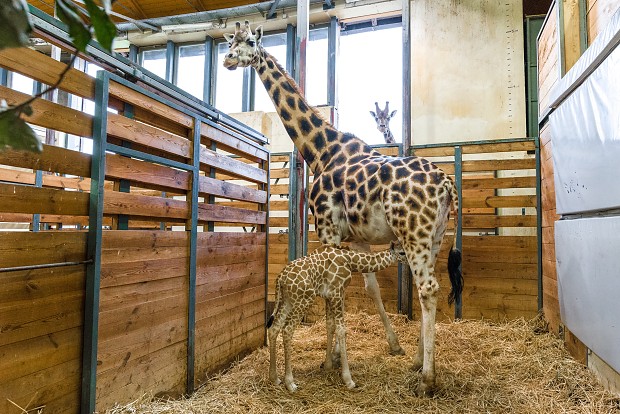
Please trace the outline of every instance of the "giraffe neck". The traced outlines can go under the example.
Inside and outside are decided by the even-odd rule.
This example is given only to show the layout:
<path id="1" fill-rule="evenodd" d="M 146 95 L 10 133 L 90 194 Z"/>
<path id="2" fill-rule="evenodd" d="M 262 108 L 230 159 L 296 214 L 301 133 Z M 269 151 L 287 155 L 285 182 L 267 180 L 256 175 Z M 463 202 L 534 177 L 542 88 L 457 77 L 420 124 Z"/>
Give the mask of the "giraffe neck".
<path id="1" fill-rule="evenodd" d="M 374 253 L 354 251 L 349 251 L 350 255 L 351 270 L 355 272 L 370 273 L 380 271 L 396 263 L 398 258 L 391 248 L 389 249 Z"/>
<path id="2" fill-rule="evenodd" d="M 395 139 L 389 128 L 389 126 L 384 133 L 383 132 L 385 143 L 387 144 L 391 144 L 395 143 Z"/>
<path id="3" fill-rule="evenodd" d="M 316 109 L 309 105 L 295 82 L 270 54 L 261 48 L 252 65 L 255 69 L 274 104 L 277 112 L 288 134 L 304 159 L 315 175 L 323 170 L 334 157 L 361 155 L 376 155 L 375 151 L 364 142 L 351 134 L 340 132 L 320 115 Z"/>

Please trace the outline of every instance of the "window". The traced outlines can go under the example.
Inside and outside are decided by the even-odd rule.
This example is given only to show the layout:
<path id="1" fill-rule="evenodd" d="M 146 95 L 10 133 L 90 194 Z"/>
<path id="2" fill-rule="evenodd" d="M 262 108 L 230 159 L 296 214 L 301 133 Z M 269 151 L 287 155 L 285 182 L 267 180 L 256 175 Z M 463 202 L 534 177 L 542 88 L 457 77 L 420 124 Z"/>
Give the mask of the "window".
<path id="1" fill-rule="evenodd" d="M 377 130 L 376 123 L 369 111 L 375 111 L 375 101 L 383 110 L 386 101 L 390 101 L 390 111 L 397 110 L 389 125 L 396 142 L 402 142 L 402 27 L 391 27 L 347 34 L 346 31 L 341 34 L 338 67 L 338 103 L 339 129 L 353 133 L 370 144 L 384 144 L 383 135 Z"/>
<path id="2" fill-rule="evenodd" d="M 268 53 L 275 57 L 275 58 L 282 67 L 286 67 L 287 49 L 287 36 L 285 32 L 281 34 L 267 35 L 263 37 L 262 42 Z M 274 112 L 275 108 L 258 75 L 254 71 L 256 78 L 255 84 L 254 111 Z"/>
<path id="3" fill-rule="evenodd" d="M 152 49 L 142 51 L 142 61 L 141 65 L 146 69 L 151 72 L 165 80 L 166 78 L 166 49 Z"/>
<path id="4" fill-rule="evenodd" d="M 205 48 L 204 44 L 196 44 L 198 45 L 179 46 L 179 55 L 176 73 L 176 85 L 180 88 L 200 99 L 203 100 L 204 75 L 205 55 Z"/>
<path id="5" fill-rule="evenodd" d="M 10 73 L 11 84 L 11 88 L 20 92 L 30 95 L 34 94 L 34 82 L 32 79 L 15 72 Z"/>
<path id="6" fill-rule="evenodd" d="M 305 95 L 308 102 L 314 106 L 327 104 L 328 100 L 327 94 L 328 60 L 328 28 L 321 28 L 310 31 L 308 40 L 306 62 L 307 60 L 306 77 L 306 86 Z"/>
<path id="7" fill-rule="evenodd" d="M 224 57 L 229 48 L 227 42 L 218 44 L 217 53 L 217 57 L 215 65 L 216 79 L 215 88 L 216 92 L 215 99 L 215 107 L 222 112 L 227 113 L 242 112 L 243 71 L 251 69 L 238 68 L 235 70 L 226 70 L 223 66 Z"/>

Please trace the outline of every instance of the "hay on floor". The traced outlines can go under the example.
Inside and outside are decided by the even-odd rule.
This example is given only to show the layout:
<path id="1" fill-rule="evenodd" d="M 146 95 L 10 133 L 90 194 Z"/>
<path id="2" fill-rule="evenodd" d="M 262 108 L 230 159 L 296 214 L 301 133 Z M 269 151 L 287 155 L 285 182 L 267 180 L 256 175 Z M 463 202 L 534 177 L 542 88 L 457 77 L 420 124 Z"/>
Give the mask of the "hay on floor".
<path id="1" fill-rule="evenodd" d="M 392 356 L 388 354 L 384 332 L 378 316 L 361 313 L 346 315 L 348 352 L 351 372 L 357 388 L 351 391 L 344 387 L 337 370 L 326 372 L 319 368 L 325 354 L 325 324 L 321 323 L 298 328 L 294 338 L 293 371 L 299 391 L 291 395 L 283 385 L 275 386 L 268 379 L 269 354 L 267 348 L 260 349 L 237 363 L 226 372 L 212 378 L 190 398 L 179 400 L 152 400 L 145 395 L 128 405 L 108 410 L 106 414 L 265 413 L 429 413 L 457 412 L 462 413 L 620 413 L 620 399 L 605 391 L 585 367 L 571 358 L 558 339 L 540 329 L 540 324 L 534 321 L 519 320 L 503 323 L 480 321 L 464 321 L 437 324 L 437 341 L 436 356 L 437 388 L 432 398 L 417 398 L 413 393 L 420 375 L 410 370 L 418 339 L 419 322 L 409 322 L 403 316 L 392 315 L 391 319 L 407 356 Z M 283 378 L 283 354 L 279 340 L 278 375 Z"/>

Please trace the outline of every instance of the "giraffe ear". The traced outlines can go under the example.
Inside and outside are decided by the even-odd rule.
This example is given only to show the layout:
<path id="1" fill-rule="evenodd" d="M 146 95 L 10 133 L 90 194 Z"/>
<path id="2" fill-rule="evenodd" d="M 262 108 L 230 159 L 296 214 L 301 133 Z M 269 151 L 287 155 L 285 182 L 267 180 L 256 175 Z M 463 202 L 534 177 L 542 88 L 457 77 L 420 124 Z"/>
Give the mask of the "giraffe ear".
<path id="1" fill-rule="evenodd" d="M 259 45 L 263 36 L 263 28 L 261 24 L 260 26 L 256 27 L 255 31 L 256 43 Z"/>
<path id="2" fill-rule="evenodd" d="M 376 112 L 370 111 L 369 111 L 371 115 L 375 118 L 377 117 L 375 113 Z"/>
<path id="3" fill-rule="evenodd" d="M 396 114 L 397 110 L 395 110 L 391 112 L 390 117 L 391 118 Z"/>
<path id="4" fill-rule="evenodd" d="M 224 33 L 224 37 L 228 43 L 231 43 L 234 37 L 234 34 Z"/>

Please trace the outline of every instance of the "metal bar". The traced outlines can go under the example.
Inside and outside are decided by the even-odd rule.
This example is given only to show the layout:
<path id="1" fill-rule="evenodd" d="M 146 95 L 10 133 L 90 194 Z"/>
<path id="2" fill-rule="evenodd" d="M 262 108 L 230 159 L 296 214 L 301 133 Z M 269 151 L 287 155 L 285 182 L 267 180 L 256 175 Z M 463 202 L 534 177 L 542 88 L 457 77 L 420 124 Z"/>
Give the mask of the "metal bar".
<path id="1" fill-rule="evenodd" d="M 538 309 L 540 312 L 543 308 L 543 284 L 542 249 L 543 245 L 542 228 L 542 194 L 541 181 L 542 177 L 541 172 L 540 145 L 540 141 L 538 137 L 536 137 L 536 147 L 535 151 L 536 165 L 536 193 L 537 205 L 536 209 L 537 221 L 537 262 L 538 284 Z"/>
<path id="2" fill-rule="evenodd" d="M 402 141 L 405 154 L 410 154 L 412 143 L 412 126 L 411 121 L 412 117 L 411 96 L 412 92 L 411 75 L 412 58 L 411 41 L 411 10 L 410 1 L 404 1 L 402 7 L 402 60 L 403 64 L 402 95 L 402 117 L 403 121 L 402 132 Z"/>
<path id="3" fill-rule="evenodd" d="M 214 43 L 214 39 L 207 35 L 204 44 L 205 59 L 204 70 L 203 97 L 203 101 L 211 106 L 213 103 L 213 98 L 212 93 L 213 89 L 214 69 L 213 67 L 214 63 L 213 55 L 215 50 Z"/>
<path id="4" fill-rule="evenodd" d="M 266 223 L 263 228 L 265 233 L 266 240 L 265 263 L 265 287 L 264 291 L 265 299 L 264 298 L 265 306 L 265 330 L 264 345 L 267 345 L 266 324 L 270 315 L 269 314 L 268 298 L 269 276 L 269 253 L 270 249 L 269 236 L 270 229 L 269 225 L 270 207 L 270 187 L 271 179 L 270 175 L 271 165 L 270 157 L 265 161 L 261 161 L 261 166 L 268 174 L 267 183 L 263 185 L 263 189 L 267 192 L 266 204 L 262 208 L 266 213 Z"/>
<path id="5" fill-rule="evenodd" d="M 51 263 L 35 265 L 20 266 L 14 267 L 0 268 L 0 273 L 18 271 L 24 271 L 41 269 L 61 267 L 79 265 L 88 264 L 92 263 L 92 260 L 84 260 L 86 261 L 68 262 Z"/>
<path id="6" fill-rule="evenodd" d="M 522 138 L 517 138 L 495 139 L 486 140 L 468 141 L 463 141 L 447 143 L 438 143 L 419 145 L 413 145 L 412 147 L 415 149 L 426 149 L 435 148 L 452 147 L 456 145 L 463 147 L 468 146 L 472 146 L 490 144 L 518 143 L 523 142 L 535 142 L 536 138 L 532 137 L 524 137 Z"/>
<path id="7" fill-rule="evenodd" d="M 105 164 L 107 137 L 107 117 L 109 82 L 109 75 L 105 70 L 97 73 L 95 92 L 95 112 L 93 122 L 93 149 L 91 169 L 91 184 L 89 210 L 89 228 L 87 240 L 87 260 L 93 261 L 87 265 L 85 287 L 84 310 L 83 339 L 81 409 L 81 414 L 90 414 L 95 411 L 97 355 L 98 337 L 99 299 L 101 263 L 101 254 L 104 192 Z"/>
<path id="8" fill-rule="evenodd" d="M 579 14 L 580 41 L 580 51 L 582 55 L 588 47 L 588 41 L 587 18 L 587 0 L 579 0 L 578 8 Z"/>
<path id="9" fill-rule="evenodd" d="M 129 216 L 125 214 L 119 214 L 116 218 L 116 229 L 121 230 L 128 230 L 129 226 Z M 120 179 L 116 190 L 120 192 L 129 193 L 130 191 L 130 181 L 126 179 Z M 130 119 L 134 119 L 134 108 L 132 104 L 124 103 L 123 115 Z M 126 141 L 122 141 L 121 146 L 124 148 L 131 148 L 132 146 L 131 142 Z"/>
<path id="10" fill-rule="evenodd" d="M 327 10 L 332 9 L 336 6 L 335 5 L 331 0 L 324 0 L 323 9 L 323 10 Z"/>
<path id="11" fill-rule="evenodd" d="M 565 38 L 564 15 L 564 1 L 557 1 L 558 9 L 558 41 L 559 39 L 558 57 L 559 67 L 558 65 L 559 75 L 558 79 L 562 79 L 566 72 L 565 51 Z"/>
<path id="12" fill-rule="evenodd" d="M 193 149 L 192 153 L 193 157 L 192 182 L 191 194 L 187 195 L 191 197 L 191 216 L 186 226 L 186 231 L 188 225 L 190 233 L 189 271 L 188 306 L 188 329 L 187 352 L 187 394 L 192 393 L 195 388 L 195 338 L 196 316 L 196 279 L 197 245 L 198 209 L 199 182 L 200 144 L 200 119 L 194 118 L 193 141 Z"/>
<path id="13" fill-rule="evenodd" d="M 267 14 L 266 19 L 273 19 L 277 17 L 276 9 L 278 6 L 280 2 L 280 0 L 275 0 L 271 6 Z"/>
<path id="14" fill-rule="evenodd" d="M 337 104 L 337 65 L 336 67 L 337 60 L 340 28 L 337 17 L 331 17 L 328 32 L 328 67 L 327 98 L 328 96 L 327 105 L 335 108 Z"/>
<path id="15" fill-rule="evenodd" d="M 166 41 L 166 61 L 165 80 L 171 83 L 175 83 L 175 77 L 177 64 L 176 63 L 176 56 L 175 52 L 176 50 L 175 43 L 171 40 Z"/>
<path id="16" fill-rule="evenodd" d="M 458 194 L 459 201 L 457 215 L 458 226 L 455 228 L 456 236 L 456 244 L 458 249 L 462 252 L 462 229 L 463 231 L 462 223 L 463 219 L 462 208 L 462 181 L 463 183 L 462 174 L 462 150 L 460 146 L 454 146 L 455 170 L 455 178 Z M 455 319 L 462 319 L 462 295 L 459 294 L 455 299 Z"/>
<path id="17" fill-rule="evenodd" d="M 286 33 L 286 40 L 287 38 L 286 47 L 286 69 L 289 74 L 295 79 L 295 45 L 296 31 L 295 27 L 291 24 L 287 24 Z"/>
<path id="18" fill-rule="evenodd" d="M 140 159 L 144 161 L 147 161 L 179 169 L 187 170 L 189 171 L 193 169 L 191 165 L 171 160 L 158 156 L 151 154 L 141 152 L 130 148 L 126 148 L 118 145 L 112 144 L 108 144 L 107 149 L 118 154 Z"/>
<path id="19" fill-rule="evenodd" d="M 395 16 L 391 17 L 356 23 L 352 23 L 344 24 L 342 32 L 345 35 L 356 33 L 361 33 L 369 31 L 384 29 L 393 27 L 397 27 L 402 25 L 404 20 L 402 16 Z M 403 16 L 405 16 L 405 12 L 403 8 Z M 402 6 L 409 8 L 409 5 Z"/>
<path id="20" fill-rule="evenodd" d="M 33 215 L 32 231 L 37 233 L 40 229 L 40 214 L 38 213 Z M 38 169 L 35 173 L 35 186 L 39 188 L 43 187 L 42 186 L 42 171 Z"/>
<path id="21" fill-rule="evenodd" d="M 131 44 L 130 43 L 129 54 L 129 60 L 132 62 L 137 64 L 138 62 L 138 55 L 139 49 L 137 45 Z"/>
<path id="22" fill-rule="evenodd" d="M 289 168 L 289 198 L 288 209 L 289 213 L 288 224 L 289 229 L 288 240 L 288 258 L 290 262 L 296 259 L 296 238 L 294 237 L 297 226 L 296 221 L 298 217 L 295 213 L 296 202 L 294 194 L 296 193 L 297 185 L 297 180 L 298 178 L 296 173 L 298 160 L 293 152 L 289 156 L 290 161 Z"/>

